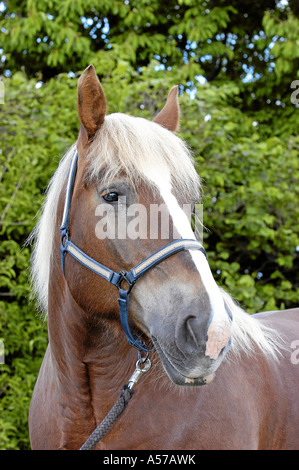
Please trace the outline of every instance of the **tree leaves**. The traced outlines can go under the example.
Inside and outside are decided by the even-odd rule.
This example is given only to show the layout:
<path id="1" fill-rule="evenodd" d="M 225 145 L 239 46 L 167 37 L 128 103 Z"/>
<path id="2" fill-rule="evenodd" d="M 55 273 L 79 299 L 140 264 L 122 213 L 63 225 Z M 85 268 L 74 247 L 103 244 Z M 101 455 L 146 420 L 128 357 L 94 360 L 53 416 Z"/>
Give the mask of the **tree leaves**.
<path id="1" fill-rule="evenodd" d="M 231 95 L 219 92 L 219 88 L 206 85 L 199 88 L 199 98 L 188 104 L 188 113 L 183 117 L 187 127 L 189 118 L 192 122 L 200 108 L 202 114 L 212 116 L 197 132 L 193 127 L 192 142 L 198 164 L 198 170 L 204 180 L 204 224 L 211 231 L 205 235 L 208 251 L 214 253 L 209 259 L 214 272 L 223 286 L 229 289 L 236 298 L 250 311 L 264 310 L 269 305 L 274 308 L 298 305 L 299 293 L 298 257 L 297 247 L 299 242 L 298 207 L 299 195 L 298 184 L 299 178 L 298 137 L 286 135 L 280 137 L 271 135 L 272 131 L 262 124 L 257 125 L 254 119 L 230 105 Z M 237 273 L 231 271 L 233 261 L 238 263 Z M 274 279 L 270 275 L 277 270 L 282 275 Z M 275 114 L 271 125 L 275 127 Z M 266 283 L 272 285 L 271 289 L 265 287 Z"/>

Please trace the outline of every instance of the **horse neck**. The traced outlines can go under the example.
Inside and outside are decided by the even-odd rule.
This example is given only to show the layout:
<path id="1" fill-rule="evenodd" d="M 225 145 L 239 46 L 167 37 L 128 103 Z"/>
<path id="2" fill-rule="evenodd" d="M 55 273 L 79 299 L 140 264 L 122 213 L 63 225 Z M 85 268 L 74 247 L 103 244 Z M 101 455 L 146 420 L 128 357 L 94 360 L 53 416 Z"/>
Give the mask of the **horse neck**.
<path id="1" fill-rule="evenodd" d="M 73 298 L 62 275 L 50 276 L 49 289 L 49 302 L 48 321 L 49 343 L 54 374 L 57 376 L 61 394 L 74 396 L 77 392 L 85 397 L 86 401 L 91 400 L 97 409 L 101 409 L 101 402 L 112 400 L 118 395 L 123 384 L 127 382 L 134 369 L 138 353 L 129 346 L 119 322 L 101 317 L 100 312 L 96 317 L 82 310 Z"/>

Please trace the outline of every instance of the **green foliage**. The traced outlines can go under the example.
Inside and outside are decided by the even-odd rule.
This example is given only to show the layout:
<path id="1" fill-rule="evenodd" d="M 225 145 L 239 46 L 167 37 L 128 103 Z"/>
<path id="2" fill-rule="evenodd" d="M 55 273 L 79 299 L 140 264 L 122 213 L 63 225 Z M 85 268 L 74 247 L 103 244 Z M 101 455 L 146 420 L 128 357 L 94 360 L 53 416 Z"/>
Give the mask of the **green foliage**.
<path id="1" fill-rule="evenodd" d="M 29 301 L 30 289 L 28 279 L 30 260 L 30 249 L 24 246 L 25 241 L 36 222 L 35 216 L 42 203 L 42 196 L 51 175 L 56 169 L 59 159 L 73 141 L 78 124 L 74 106 L 76 98 L 76 83 L 61 76 L 45 88 L 35 88 L 36 81 L 28 81 L 20 71 L 10 79 L 5 81 L 5 104 L 1 106 L 1 132 L 2 151 L 0 155 L 1 180 L 0 195 L 0 234 L 1 238 L 0 255 L 1 259 L 0 278 L 1 293 L 0 308 L 0 334 L 5 346 L 5 364 L 0 366 L 0 388 L 1 404 L 0 427 L 0 449 L 28 449 L 28 431 L 27 420 L 30 398 L 47 342 L 46 327 L 38 317 L 34 304 Z"/>
<path id="2" fill-rule="evenodd" d="M 5 74 L 5 104 L 1 105 L 0 206 L 1 265 L 0 270 L 0 337 L 5 343 L 5 364 L 0 365 L 0 449 L 29 449 L 27 414 L 33 387 L 47 343 L 47 332 L 31 301 L 28 274 L 31 248 L 23 245 L 37 220 L 36 215 L 42 204 L 45 189 L 63 154 L 76 139 L 79 126 L 76 108 L 77 75 L 90 63 L 94 64 L 104 86 L 110 112 L 122 112 L 150 118 L 163 106 L 170 87 L 179 83 L 181 92 L 181 135 L 192 148 L 204 190 L 204 242 L 215 279 L 250 312 L 298 306 L 299 292 L 299 166 L 298 109 L 290 100 L 292 81 L 298 79 L 299 61 L 297 42 L 299 28 L 297 2 L 290 1 L 288 7 L 282 8 L 273 0 L 254 1 L 160 0 L 100 1 L 84 0 L 8 0 L 1 16 L 0 38 L 3 50 L 1 66 Z M 203 85 L 198 83 L 198 74 L 208 79 Z"/>
<path id="3" fill-rule="evenodd" d="M 185 102 L 183 128 L 192 127 L 184 136 L 194 149 L 199 173 L 204 181 L 204 224 L 210 231 L 205 234 L 210 263 L 218 281 L 250 312 L 288 307 L 298 305 L 299 293 L 299 272 L 298 268 L 299 252 L 299 162 L 298 158 L 299 138 L 294 135 L 273 135 L 268 128 L 238 109 L 227 104 L 233 96 L 238 99 L 236 85 L 226 84 L 221 89 L 208 85 L 201 87 L 200 98 Z M 203 116 L 208 116 L 210 120 L 203 124 Z M 199 127 L 195 127 L 197 121 L 201 123 Z M 293 113 L 298 112 L 294 106 Z"/>

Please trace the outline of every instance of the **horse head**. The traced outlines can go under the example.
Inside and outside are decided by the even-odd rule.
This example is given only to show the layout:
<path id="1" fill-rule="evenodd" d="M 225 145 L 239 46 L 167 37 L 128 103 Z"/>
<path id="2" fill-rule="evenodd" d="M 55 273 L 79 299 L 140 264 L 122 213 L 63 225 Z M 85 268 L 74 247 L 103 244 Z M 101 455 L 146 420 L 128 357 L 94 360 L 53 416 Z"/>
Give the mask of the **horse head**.
<path id="1" fill-rule="evenodd" d="M 76 256 L 66 256 L 64 260 L 64 277 L 72 297 L 85 315 L 105 321 L 107 342 L 109 339 L 109 330 L 114 338 L 122 335 L 115 289 L 88 266 L 88 258 L 108 267 L 112 273 L 128 272 L 145 259 L 155 260 L 152 255 L 175 241 L 184 240 L 195 240 L 186 206 L 191 208 L 200 193 L 200 182 L 187 147 L 175 134 L 179 124 L 178 87 L 172 88 L 164 107 L 152 121 L 120 114 L 106 114 L 107 106 L 105 95 L 93 66 L 89 66 L 80 77 L 78 85 L 78 110 L 81 126 L 76 148 L 78 154 L 77 171 L 71 194 L 72 203 L 69 215 L 69 232 L 73 245 L 87 255 L 85 266 L 77 262 Z M 231 317 L 222 295 L 214 280 L 203 249 L 184 249 L 156 264 L 143 275 L 130 290 L 130 301 L 128 307 L 128 326 L 150 349 L 154 347 L 169 378 L 177 385 L 201 385 L 210 382 L 230 346 Z M 122 288 L 129 289 L 124 279 Z M 62 213 L 63 194 L 59 206 Z"/>

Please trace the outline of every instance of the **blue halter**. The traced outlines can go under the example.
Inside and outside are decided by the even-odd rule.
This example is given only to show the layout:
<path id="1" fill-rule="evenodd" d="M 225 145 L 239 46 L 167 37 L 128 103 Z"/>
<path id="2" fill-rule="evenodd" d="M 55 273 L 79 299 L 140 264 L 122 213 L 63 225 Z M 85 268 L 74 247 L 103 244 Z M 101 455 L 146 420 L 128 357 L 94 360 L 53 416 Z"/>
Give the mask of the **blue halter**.
<path id="1" fill-rule="evenodd" d="M 129 299 L 130 292 L 136 281 L 149 270 L 172 255 L 182 250 L 197 249 L 201 250 L 206 257 L 206 252 L 199 241 L 190 239 L 181 239 L 168 244 L 138 264 L 128 271 L 118 273 L 103 265 L 90 257 L 69 240 L 69 236 L 71 203 L 77 169 L 78 157 L 78 153 L 76 149 L 71 161 L 66 188 L 65 200 L 62 221 L 60 226 L 61 234 L 61 245 L 60 243 L 62 269 L 64 274 L 64 262 L 66 253 L 70 254 L 84 266 L 99 275 L 118 288 L 119 292 L 118 302 L 119 306 L 121 323 L 127 339 L 131 346 L 135 348 L 139 351 L 149 352 L 147 345 L 137 336 L 132 334 L 129 325 L 128 315 Z M 122 288 L 123 281 L 127 282 L 127 289 Z"/>

